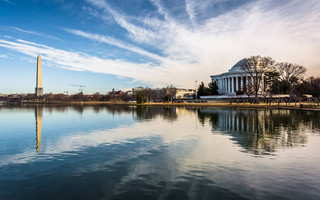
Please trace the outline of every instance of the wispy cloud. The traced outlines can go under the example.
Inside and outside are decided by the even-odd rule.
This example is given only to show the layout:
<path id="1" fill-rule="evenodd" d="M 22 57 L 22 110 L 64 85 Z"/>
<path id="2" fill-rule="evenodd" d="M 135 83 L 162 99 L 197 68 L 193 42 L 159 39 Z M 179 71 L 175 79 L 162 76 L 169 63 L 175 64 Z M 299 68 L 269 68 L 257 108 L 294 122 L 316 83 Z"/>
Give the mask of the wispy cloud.
<path id="1" fill-rule="evenodd" d="M 101 17 L 105 18 L 108 22 L 110 19 L 109 15 L 111 15 L 116 23 L 123 28 L 129 32 L 130 36 L 134 39 L 139 42 L 143 42 L 147 39 L 156 37 L 154 33 L 151 31 L 139 26 L 137 26 L 127 20 L 125 15 L 118 12 L 110 7 L 110 6 L 106 1 L 94 0 L 86 0 L 87 2 L 96 7 L 103 10 L 104 16 Z"/>
<path id="2" fill-rule="evenodd" d="M 160 0 L 150 0 L 157 8 L 158 12 L 162 15 L 163 15 L 166 21 L 172 21 L 172 17 L 170 15 L 163 6 Z"/>
<path id="3" fill-rule="evenodd" d="M 7 58 L 9 56 L 2 54 L 0 54 L 0 58 Z"/>
<path id="4" fill-rule="evenodd" d="M 143 55 L 148 57 L 159 61 L 163 61 L 167 60 L 167 59 L 156 54 L 152 53 L 149 52 L 133 45 L 126 43 L 123 42 L 114 38 L 107 36 L 96 34 L 87 33 L 83 31 L 79 30 L 71 29 L 65 29 L 67 32 L 92 40 L 102 43 L 105 43 L 111 45 L 134 52 L 138 54 Z"/>
<path id="5" fill-rule="evenodd" d="M 194 6 L 191 4 L 195 3 L 191 0 L 185 0 L 186 6 L 186 11 L 188 14 L 189 18 L 191 22 L 194 27 L 196 26 L 196 17 L 194 12 L 194 8 L 193 10 Z"/>
<path id="6" fill-rule="evenodd" d="M 3 0 L 5 2 L 13 5 L 17 5 L 16 4 L 8 0 Z"/>
<path id="7" fill-rule="evenodd" d="M 59 38 L 54 36 L 43 33 L 41 33 L 33 31 L 22 29 L 18 27 L 13 27 L 9 26 L 11 27 L 1 27 L 1 29 L 9 31 L 18 32 L 34 35 L 47 38 L 51 39 L 60 40 Z"/>

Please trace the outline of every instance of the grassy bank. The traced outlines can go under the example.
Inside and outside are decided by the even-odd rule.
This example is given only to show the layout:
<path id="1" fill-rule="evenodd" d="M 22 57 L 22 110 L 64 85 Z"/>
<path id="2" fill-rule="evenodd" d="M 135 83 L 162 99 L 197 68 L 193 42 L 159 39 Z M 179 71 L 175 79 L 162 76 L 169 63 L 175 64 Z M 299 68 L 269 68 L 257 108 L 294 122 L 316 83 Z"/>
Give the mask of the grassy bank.
<path id="1" fill-rule="evenodd" d="M 146 103 L 140 104 L 134 103 L 130 103 L 118 101 L 113 101 L 115 102 L 110 101 L 106 102 L 90 101 L 83 102 L 75 101 L 61 101 L 41 102 L 34 101 L 32 102 L 27 102 L 23 104 L 48 104 L 53 105 L 51 104 L 76 105 L 124 105 L 135 106 L 139 105 L 148 106 L 183 106 L 206 107 L 223 107 L 246 108 L 255 108 L 278 109 L 286 109 L 305 110 L 320 111 L 320 107 L 319 103 L 297 102 L 299 103 L 279 103 L 281 104 L 275 103 L 268 104 L 264 103 L 255 104 L 247 103 L 239 103 L 221 102 L 199 103 Z"/>

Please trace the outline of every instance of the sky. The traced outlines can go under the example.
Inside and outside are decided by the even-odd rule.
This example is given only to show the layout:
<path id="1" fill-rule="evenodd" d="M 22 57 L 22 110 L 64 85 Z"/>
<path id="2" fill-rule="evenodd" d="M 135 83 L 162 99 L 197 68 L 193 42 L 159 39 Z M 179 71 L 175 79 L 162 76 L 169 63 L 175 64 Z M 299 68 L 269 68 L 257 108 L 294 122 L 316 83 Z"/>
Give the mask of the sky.
<path id="1" fill-rule="evenodd" d="M 279 62 L 288 62 L 300 64 L 307 68 L 307 76 L 320 76 L 320 0 L 314 0 L 125 0 L 0 0 L 0 93 L 33 93 L 35 88 L 36 60 L 38 53 L 42 58 L 43 92 L 61 93 L 66 92 L 70 94 L 79 92 L 79 87 L 73 85 L 85 85 L 84 92 L 88 94 L 98 92 L 105 94 L 113 89 L 125 91 L 138 86 L 157 88 L 172 85 L 179 88 L 195 88 L 195 81 L 209 83 L 211 75 L 219 74 L 227 71 L 240 60 L 254 55 L 269 56 Z"/>

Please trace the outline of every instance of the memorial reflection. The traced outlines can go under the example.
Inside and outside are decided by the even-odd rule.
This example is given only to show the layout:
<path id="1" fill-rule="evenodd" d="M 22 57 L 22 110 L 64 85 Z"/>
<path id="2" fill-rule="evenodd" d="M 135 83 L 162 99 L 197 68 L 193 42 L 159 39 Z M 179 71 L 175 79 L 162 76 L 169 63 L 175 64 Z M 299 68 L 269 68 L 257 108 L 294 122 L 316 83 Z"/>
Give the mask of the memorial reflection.
<path id="1" fill-rule="evenodd" d="M 274 153 L 278 149 L 293 148 L 291 147 L 303 146 L 307 141 L 307 136 L 305 132 L 306 127 L 312 129 L 317 123 L 320 116 L 317 112 L 310 112 L 287 110 L 275 110 L 269 109 L 265 110 L 251 109 L 232 109 L 202 108 L 198 110 L 198 119 L 203 125 L 206 123 L 210 123 L 212 127 L 212 131 L 217 131 L 231 135 L 233 140 L 238 144 L 242 146 L 246 151 L 257 155 Z"/>

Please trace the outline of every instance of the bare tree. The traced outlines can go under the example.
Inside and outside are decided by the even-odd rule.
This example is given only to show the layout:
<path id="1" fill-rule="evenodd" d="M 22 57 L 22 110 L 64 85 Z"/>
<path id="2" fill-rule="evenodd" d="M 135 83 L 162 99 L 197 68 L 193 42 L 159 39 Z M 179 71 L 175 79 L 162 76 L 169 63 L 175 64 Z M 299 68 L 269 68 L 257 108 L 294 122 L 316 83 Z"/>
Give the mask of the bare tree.
<path id="1" fill-rule="evenodd" d="M 253 56 L 252 57 L 244 59 L 244 61 L 241 65 L 242 70 L 249 74 L 249 75 L 251 78 L 249 84 L 251 84 L 254 90 L 255 96 L 255 101 L 257 104 L 258 100 L 258 94 L 261 84 L 262 80 L 262 76 L 264 73 L 272 68 L 275 62 L 272 58 L 269 57 Z"/>
<path id="2" fill-rule="evenodd" d="M 290 97 L 291 97 L 296 85 L 302 80 L 304 75 L 306 71 L 306 68 L 303 66 L 295 64 L 283 62 L 281 63 L 276 64 L 276 69 L 279 71 L 280 75 L 280 80 L 288 84 L 289 86 L 289 91 Z"/>
<path id="3" fill-rule="evenodd" d="M 93 100 L 96 101 L 100 101 L 102 99 L 103 95 L 102 95 L 98 92 L 97 92 L 93 94 Z"/>
<path id="4" fill-rule="evenodd" d="M 155 90 L 154 90 L 150 88 L 146 88 L 142 90 L 143 95 L 145 99 L 147 102 L 151 102 L 155 97 L 156 93 L 155 95 Z"/>
<path id="5" fill-rule="evenodd" d="M 160 100 L 162 101 L 166 101 L 167 93 L 167 88 L 163 88 L 159 90 L 158 95 Z"/>
<path id="6" fill-rule="evenodd" d="M 249 82 L 249 84 L 248 84 L 244 93 L 247 94 L 248 98 L 248 102 L 251 102 L 252 104 L 252 101 L 250 101 L 250 97 L 253 93 L 254 95 L 254 89 L 253 85 Z"/>
<path id="7" fill-rule="evenodd" d="M 279 97 L 279 89 L 280 73 L 275 69 L 273 70 L 269 71 L 265 73 L 265 81 L 267 85 L 266 89 L 266 93 L 268 93 L 270 98 L 270 104 L 271 106 L 272 96 L 273 94 L 277 93 Z M 278 98 L 278 102 L 279 104 L 279 100 Z"/>
<path id="8" fill-rule="evenodd" d="M 309 78 L 310 86 L 311 94 L 315 97 L 320 97 L 320 79 L 319 77 L 315 78 L 316 77 L 311 77 Z"/>
<path id="9" fill-rule="evenodd" d="M 177 89 L 171 85 L 170 87 L 167 87 L 167 92 L 166 90 L 167 94 L 168 101 L 172 102 L 175 94 L 176 94 L 176 91 Z"/>

